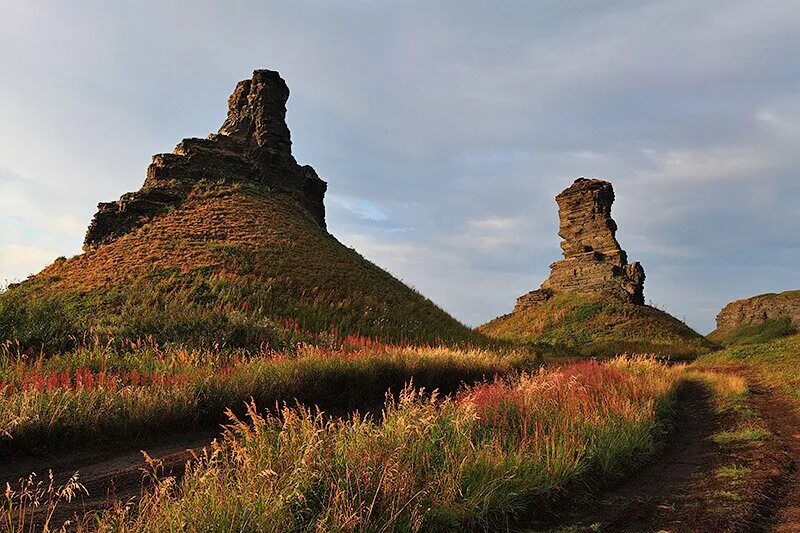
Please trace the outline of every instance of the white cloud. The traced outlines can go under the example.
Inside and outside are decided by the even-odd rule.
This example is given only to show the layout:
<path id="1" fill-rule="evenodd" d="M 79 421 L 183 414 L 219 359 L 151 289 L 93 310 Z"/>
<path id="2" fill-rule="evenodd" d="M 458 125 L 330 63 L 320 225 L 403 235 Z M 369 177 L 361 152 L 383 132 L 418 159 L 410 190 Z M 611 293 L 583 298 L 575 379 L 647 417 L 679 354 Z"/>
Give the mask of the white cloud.
<path id="1" fill-rule="evenodd" d="M 677 187 L 683 182 L 730 181 L 739 179 L 752 180 L 763 179 L 764 174 L 771 170 L 775 162 L 769 155 L 757 147 L 749 146 L 739 146 L 737 147 L 720 147 L 701 150 L 669 150 L 665 151 L 649 150 L 644 151 L 651 164 L 651 168 L 641 169 L 634 173 L 635 179 L 650 180 L 658 180 Z"/>
<path id="2" fill-rule="evenodd" d="M 328 183 L 329 227 L 344 241 L 413 284 L 456 315 L 476 324 L 511 306 L 516 295 L 537 286 L 559 254 L 554 196 L 577 176 L 601 176 L 614 182 L 618 200 L 614 207 L 623 246 L 652 273 L 669 261 L 675 276 L 650 276 L 647 290 L 700 326 L 712 324 L 706 310 L 759 283 L 791 283 L 796 266 L 797 221 L 800 113 L 796 92 L 800 82 L 800 11 L 792 0 L 729 0 L 650 2 L 510 2 L 501 9 L 481 1 L 407 2 L 228 2 L 224 4 L 143 2 L 110 4 L 91 0 L 76 6 L 13 4 L 0 19 L 0 114 L 0 166 L 15 172 L 0 172 L 0 246 L 31 246 L 52 256 L 76 253 L 95 206 L 141 185 L 150 154 L 169 150 L 184 136 L 204 136 L 222 122 L 228 92 L 255 67 L 278 68 L 292 89 L 288 116 L 298 159 L 314 166 Z M 737 261 L 762 259 L 746 279 L 726 271 L 734 248 Z M 27 260 L 12 268 L 38 270 L 42 261 Z M 0 265 L 0 279 L 10 276 L 12 265 L 7 258 Z M 16 249 L 15 257 L 37 257 L 34 252 Z M 79 28 L 104 28 L 88 35 Z"/>
<path id="3" fill-rule="evenodd" d="M 488 218 L 469 221 L 469 225 L 479 229 L 505 232 L 515 228 L 521 225 L 522 220 L 518 218 L 504 217 L 495 217 L 493 218 Z"/>

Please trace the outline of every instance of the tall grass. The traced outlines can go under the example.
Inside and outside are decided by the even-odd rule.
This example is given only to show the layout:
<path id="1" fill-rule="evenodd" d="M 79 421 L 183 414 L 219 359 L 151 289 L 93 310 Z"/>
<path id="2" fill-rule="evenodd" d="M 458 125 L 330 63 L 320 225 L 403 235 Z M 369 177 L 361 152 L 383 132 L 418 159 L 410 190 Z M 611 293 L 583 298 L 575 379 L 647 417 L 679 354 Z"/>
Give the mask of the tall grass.
<path id="1" fill-rule="evenodd" d="M 331 420 L 307 408 L 287 408 L 264 416 L 251 401 L 245 422 L 233 414 L 225 436 L 192 463 L 181 482 L 163 477 L 135 509 L 120 507 L 101 515 L 96 525 L 101 531 L 438 531 L 462 529 L 496 530 L 536 513 L 569 487 L 617 473 L 622 465 L 653 449 L 662 431 L 661 417 L 682 375 L 683 367 L 667 367 L 648 359 L 615 360 L 606 364 L 587 362 L 466 388 L 457 397 L 440 398 L 407 387 L 398 400 L 389 399 L 379 420 L 357 415 L 345 420 Z"/>
<path id="2" fill-rule="evenodd" d="M 463 383 L 538 365 L 538 357 L 525 352 L 514 351 L 502 354 L 480 350 L 459 350 L 437 347 L 418 348 L 384 345 L 361 338 L 361 345 L 341 346 L 335 349 L 305 346 L 291 352 L 266 352 L 256 355 L 240 352 L 160 348 L 146 345 L 119 353 L 99 345 L 66 355 L 29 361 L 23 356 L 0 363 L 0 447 L 24 449 L 54 447 L 75 441 L 88 442 L 136 437 L 153 433 L 212 425 L 224 421 L 224 410 L 253 399 L 263 406 L 273 406 L 276 402 L 305 403 L 339 411 L 381 404 L 387 389 L 399 391 L 410 378 L 422 386 L 454 391 Z"/>

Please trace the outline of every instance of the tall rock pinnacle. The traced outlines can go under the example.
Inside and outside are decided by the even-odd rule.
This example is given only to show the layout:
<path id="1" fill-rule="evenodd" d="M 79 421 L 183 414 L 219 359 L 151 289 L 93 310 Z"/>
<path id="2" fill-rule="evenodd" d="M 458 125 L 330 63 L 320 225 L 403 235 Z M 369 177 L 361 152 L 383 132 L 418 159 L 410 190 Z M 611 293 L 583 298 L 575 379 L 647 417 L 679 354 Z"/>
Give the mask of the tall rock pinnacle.
<path id="1" fill-rule="evenodd" d="M 290 132 L 285 122 L 286 105 L 289 95 L 289 88 L 277 72 L 268 70 L 255 70 L 252 79 L 240 81 L 228 101 L 228 115 L 218 134 L 230 136 L 244 143 L 260 147 L 264 146 L 285 154 L 291 154 L 291 145 Z"/>
<path id="2" fill-rule="evenodd" d="M 622 250 L 615 236 L 617 226 L 611 216 L 611 206 L 615 198 L 611 182 L 595 179 L 580 178 L 556 197 L 559 208 L 561 246 L 565 258 L 552 264 L 550 277 L 542 284 L 541 288 L 520 297 L 517 302 L 517 309 L 529 307 L 550 298 L 555 292 L 600 293 L 617 298 L 622 301 L 639 305 L 644 304 L 643 288 L 645 276 L 643 268 L 638 262 L 628 264 L 626 251 Z"/>
<path id="3" fill-rule="evenodd" d="M 273 193 L 290 195 L 321 227 L 325 228 L 324 196 L 327 186 L 310 166 L 300 166 L 292 156 L 290 132 L 285 120 L 289 88 L 277 72 L 268 70 L 255 70 L 251 79 L 240 81 L 228 101 L 228 115 L 218 133 L 209 135 L 206 139 L 186 138 L 170 153 L 154 155 L 143 186 L 139 191 L 125 194 L 119 200 L 100 204 L 85 237 L 84 250 L 88 251 L 130 232 L 170 209 L 185 202 L 193 188 L 199 183 L 218 184 L 245 182 L 261 186 Z"/>

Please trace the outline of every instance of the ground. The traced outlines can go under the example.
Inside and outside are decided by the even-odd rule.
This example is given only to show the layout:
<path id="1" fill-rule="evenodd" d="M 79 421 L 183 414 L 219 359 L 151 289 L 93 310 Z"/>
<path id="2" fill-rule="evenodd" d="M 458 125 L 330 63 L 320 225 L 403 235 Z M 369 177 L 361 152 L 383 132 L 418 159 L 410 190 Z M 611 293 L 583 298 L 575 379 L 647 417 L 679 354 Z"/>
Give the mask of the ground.
<path id="1" fill-rule="evenodd" d="M 520 531 L 800 531 L 800 402 L 796 395 L 800 335 L 763 344 L 732 348 L 704 357 L 689 367 L 688 378 L 680 388 L 670 420 L 670 428 L 656 453 L 627 466 L 617 477 L 579 488 L 568 487 L 561 500 L 556 499 L 548 509 L 529 522 L 509 524 L 509 529 Z M 63 483 L 77 470 L 88 495 L 81 492 L 69 503 L 62 503 L 54 514 L 54 521 L 108 506 L 113 499 L 123 504 L 134 500 L 148 484 L 153 469 L 181 478 L 185 462 L 217 436 L 219 431 L 210 430 L 185 434 L 164 435 L 146 441 L 107 445 L 99 449 L 78 449 L 55 456 L 14 456 L 0 465 L 0 482 L 13 484 L 33 471 L 40 474 L 52 468 L 56 485 Z M 737 382 L 743 385 L 738 393 Z"/>

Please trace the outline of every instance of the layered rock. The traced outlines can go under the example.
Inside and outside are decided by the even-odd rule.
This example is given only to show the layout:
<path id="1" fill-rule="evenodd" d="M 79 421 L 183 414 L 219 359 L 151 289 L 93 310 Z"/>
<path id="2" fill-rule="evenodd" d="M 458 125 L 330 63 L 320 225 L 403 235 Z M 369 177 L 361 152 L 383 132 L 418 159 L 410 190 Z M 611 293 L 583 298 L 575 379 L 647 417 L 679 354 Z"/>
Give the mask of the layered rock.
<path id="1" fill-rule="evenodd" d="M 117 201 L 100 204 L 85 237 L 84 250 L 90 250 L 110 242 L 183 203 L 197 183 L 243 182 L 257 185 L 274 192 L 292 195 L 320 227 L 325 228 L 324 196 L 327 186 L 317 175 L 312 167 L 299 165 L 292 155 L 290 132 L 285 120 L 289 89 L 278 73 L 270 70 L 256 70 L 251 79 L 239 82 L 228 101 L 228 115 L 218 133 L 209 135 L 206 139 L 192 138 L 184 139 L 172 153 L 156 154 L 148 169 L 144 185 L 139 191 L 125 194 Z"/>
<path id="2" fill-rule="evenodd" d="M 528 293 L 518 298 L 515 310 L 529 308 L 549 299 L 557 292 L 571 292 L 609 295 L 624 302 L 640 305 L 644 304 L 644 270 L 638 262 L 628 263 L 626 251 L 622 250 L 616 238 L 617 226 L 611 216 L 611 207 L 615 198 L 611 182 L 595 179 L 580 178 L 556 197 L 559 210 L 561 246 L 565 258 L 552 264 L 550 277 L 542 284 L 540 289 Z"/>
<path id="3" fill-rule="evenodd" d="M 774 320 L 782 318 L 788 318 L 794 326 L 800 328 L 800 291 L 788 291 L 780 293 L 770 293 L 731 302 L 723 308 L 716 318 L 717 329 L 713 334 L 723 334 L 742 326 L 763 324 L 770 320 Z"/>

